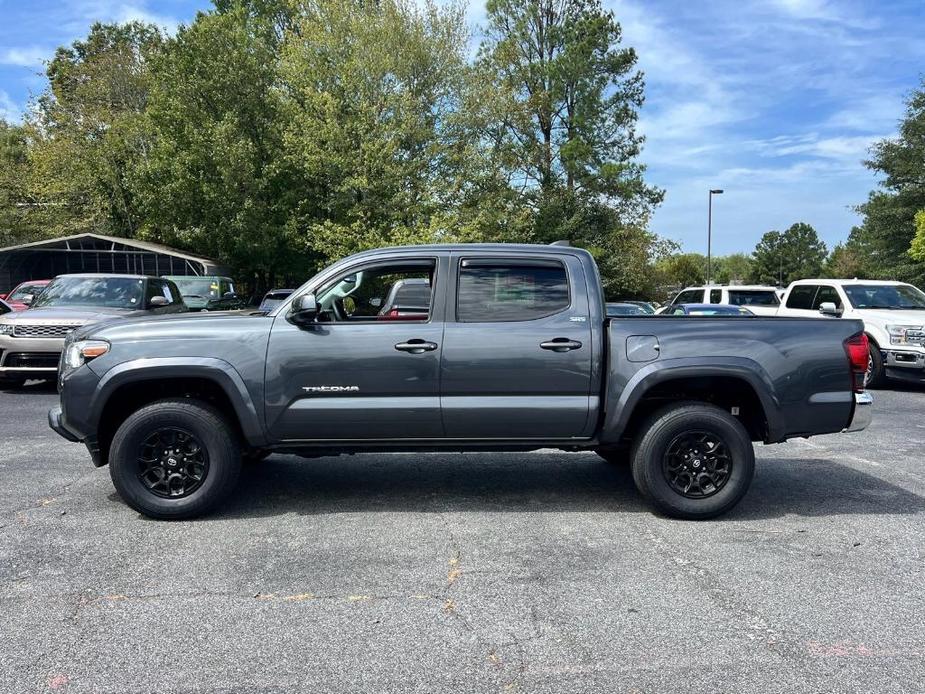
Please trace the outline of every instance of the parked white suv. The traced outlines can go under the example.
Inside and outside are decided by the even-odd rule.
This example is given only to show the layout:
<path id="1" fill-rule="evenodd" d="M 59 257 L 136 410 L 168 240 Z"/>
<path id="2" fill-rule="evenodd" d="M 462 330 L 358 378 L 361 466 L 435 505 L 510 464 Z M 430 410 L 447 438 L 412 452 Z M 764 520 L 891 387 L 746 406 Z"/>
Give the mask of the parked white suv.
<path id="1" fill-rule="evenodd" d="M 670 313 L 670 308 L 677 304 L 725 304 L 746 307 L 757 315 L 777 315 L 780 301 L 776 289 L 770 286 L 752 285 L 736 285 L 724 286 L 710 285 L 712 286 L 689 287 L 684 289 L 677 294 L 669 305 L 661 312 Z"/>
<path id="2" fill-rule="evenodd" d="M 895 281 L 807 279 L 791 283 L 782 300 L 778 316 L 815 316 L 822 315 L 863 320 L 870 343 L 870 354 L 867 379 L 868 385 L 876 385 L 887 377 L 919 382 L 925 379 L 925 294 L 912 285 Z"/>

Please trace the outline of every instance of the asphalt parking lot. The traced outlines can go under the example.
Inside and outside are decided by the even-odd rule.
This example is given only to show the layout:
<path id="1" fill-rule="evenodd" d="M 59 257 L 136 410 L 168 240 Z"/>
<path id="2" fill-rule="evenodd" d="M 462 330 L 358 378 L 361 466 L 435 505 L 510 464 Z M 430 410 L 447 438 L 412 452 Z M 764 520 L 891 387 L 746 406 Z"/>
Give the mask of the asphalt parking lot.
<path id="1" fill-rule="evenodd" d="M 246 469 L 237 493 L 220 513 L 198 521 L 169 523 L 146 520 L 115 497 L 107 469 L 93 469 L 82 446 L 67 443 L 47 429 L 44 412 L 57 400 L 51 387 L 35 383 L 0 396 L 0 692 L 538 692 L 681 691 L 714 692 L 923 691 L 925 679 L 925 468 L 925 389 L 877 390 L 874 424 L 865 432 L 760 448 L 755 484 L 741 505 L 725 518 L 696 524 L 657 517 L 638 499 L 627 471 L 608 465 L 590 453 L 371 455 L 311 460 L 276 455 Z"/>

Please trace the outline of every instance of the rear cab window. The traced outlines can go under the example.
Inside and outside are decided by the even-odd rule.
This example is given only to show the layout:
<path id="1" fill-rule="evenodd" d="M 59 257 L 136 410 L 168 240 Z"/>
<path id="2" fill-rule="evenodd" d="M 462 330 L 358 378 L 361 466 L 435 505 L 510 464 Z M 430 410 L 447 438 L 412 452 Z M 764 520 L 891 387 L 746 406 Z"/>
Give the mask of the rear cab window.
<path id="1" fill-rule="evenodd" d="M 460 261 L 458 278 L 456 314 L 458 322 L 509 322 L 534 320 L 557 314 L 569 308 L 571 304 L 568 275 L 564 264 L 557 260 L 534 260 L 465 258 Z"/>
<path id="2" fill-rule="evenodd" d="M 765 306 L 774 307 L 779 306 L 780 301 L 775 291 L 771 290 L 739 290 L 729 289 L 729 304 L 739 306 Z"/>

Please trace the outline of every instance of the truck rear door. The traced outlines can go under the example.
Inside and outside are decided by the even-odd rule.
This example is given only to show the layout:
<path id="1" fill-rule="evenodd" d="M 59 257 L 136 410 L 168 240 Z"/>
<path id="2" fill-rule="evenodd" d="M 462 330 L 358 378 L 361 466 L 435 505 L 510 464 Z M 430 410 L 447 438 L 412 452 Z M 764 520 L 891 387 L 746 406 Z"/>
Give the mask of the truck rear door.
<path id="1" fill-rule="evenodd" d="M 575 255 L 481 253 L 474 251 L 453 254 L 451 284 L 448 291 L 441 371 L 441 400 L 446 437 L 466 439 L 553 439 L 589 436 L 594 349 L 587 287 L 581 262 Z"/>

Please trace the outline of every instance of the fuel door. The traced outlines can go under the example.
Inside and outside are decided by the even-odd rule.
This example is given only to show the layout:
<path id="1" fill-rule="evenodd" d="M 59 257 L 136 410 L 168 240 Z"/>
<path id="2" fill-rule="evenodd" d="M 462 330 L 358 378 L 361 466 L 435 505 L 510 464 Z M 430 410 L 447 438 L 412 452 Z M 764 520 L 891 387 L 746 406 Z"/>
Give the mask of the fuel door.
<path id="1" fill-rule="evenodd" d="M 628 362 L 647 362 L 656 360 L 659 356 L 660 352 L 660 347 L 657 336 L 652 335 L 633 335 L 626 338 L 626 354 Z"/>

